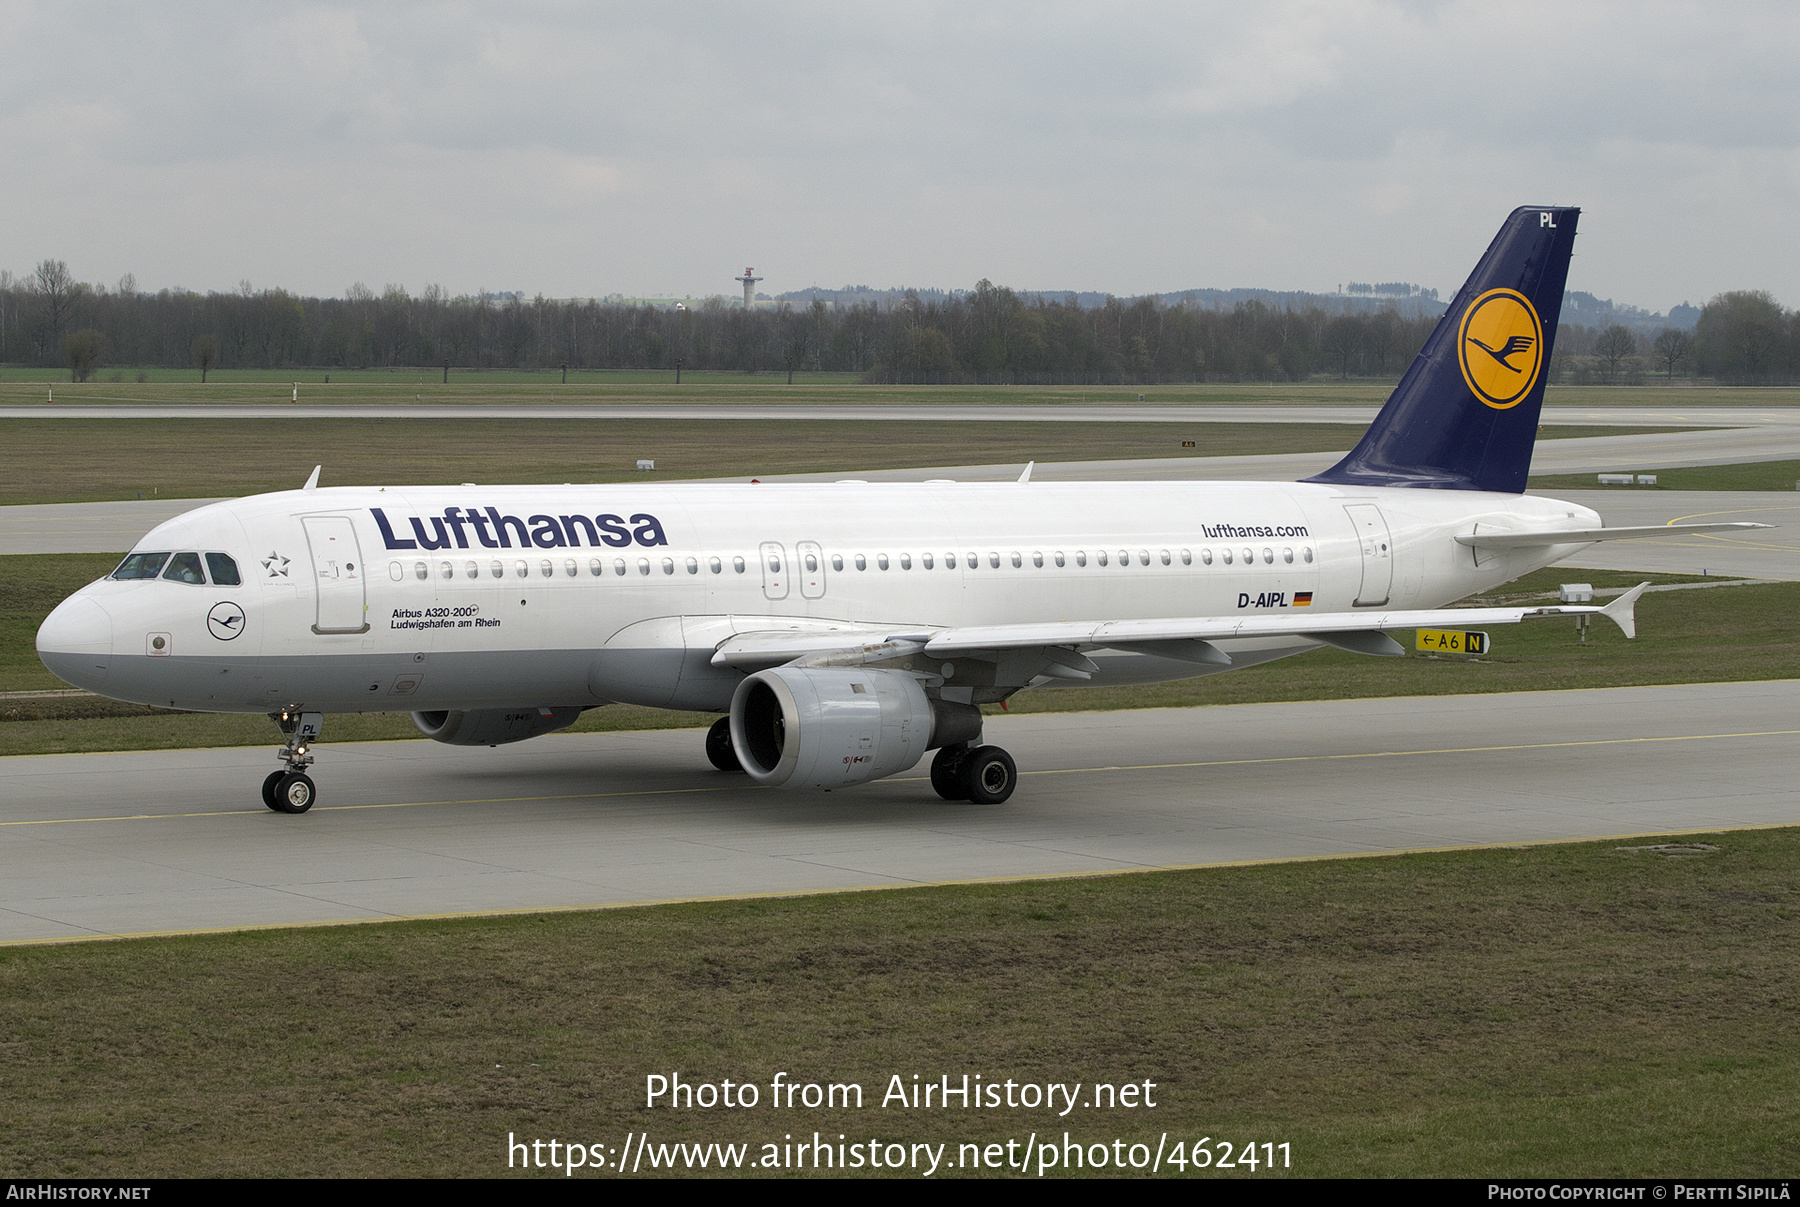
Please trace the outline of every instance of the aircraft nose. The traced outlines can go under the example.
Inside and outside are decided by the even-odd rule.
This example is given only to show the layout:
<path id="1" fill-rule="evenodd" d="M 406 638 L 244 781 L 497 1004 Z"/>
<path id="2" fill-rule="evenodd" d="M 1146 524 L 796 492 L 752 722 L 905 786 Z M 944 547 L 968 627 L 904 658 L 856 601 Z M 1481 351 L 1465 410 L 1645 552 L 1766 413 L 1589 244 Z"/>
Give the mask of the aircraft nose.
<path id="1" fill-rule="evenodd" d="M 57 677 L 75 686 L 97 691 L 104 680 L 113 647 L 113 628 L 111 615 L 91 597 L 76 594 L 57 606 L 43 622 L 37 633 L 36 646 L 41 661 Z"/>

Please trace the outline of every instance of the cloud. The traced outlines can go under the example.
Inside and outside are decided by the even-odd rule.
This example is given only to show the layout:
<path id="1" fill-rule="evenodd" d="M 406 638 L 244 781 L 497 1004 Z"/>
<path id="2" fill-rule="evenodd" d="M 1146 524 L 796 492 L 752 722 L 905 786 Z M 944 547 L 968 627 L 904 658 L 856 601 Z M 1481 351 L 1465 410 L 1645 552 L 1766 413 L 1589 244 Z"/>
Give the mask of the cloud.
<path id="1" fill-rule="evenodd" d="M 1654 307 L 1728 288 L 1761 287 L 1800 303 L 1800 250 L 1781 234 L 1800 181 L 1800 85 L 1786 59 L 1800 38 L 1800 11 L 1784 5 L 1391 3 L 916 4 L 878 9 L 815 2 L 668 6 L 519 3 L 46 5 L 0 1 L 0 174 L 13 219 L 0 232 L 0 263 L 20 268 L 53 254 L 87 277 L 225 288 L 240 278 L 333 294 L 349 279 L 432 281 L 563 294 L 730 291 L 732 273 L 754 261 L 775 290 L 815 283 L 966 285 L 983 276 L 1025 287 L 1142 290 L 1237 284 L 1326 289 L 1346 279 L 1408 279 L 1453 288 L 1512 205 L 1552 199 L 1587 206 L 1576 286 Z"/>

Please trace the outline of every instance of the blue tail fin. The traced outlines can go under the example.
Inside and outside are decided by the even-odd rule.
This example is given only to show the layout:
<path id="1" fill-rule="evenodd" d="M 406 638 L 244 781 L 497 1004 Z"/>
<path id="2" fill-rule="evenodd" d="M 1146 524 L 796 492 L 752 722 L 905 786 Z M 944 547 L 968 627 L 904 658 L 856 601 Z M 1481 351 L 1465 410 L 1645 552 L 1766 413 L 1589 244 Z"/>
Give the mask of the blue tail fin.
<path id="1" fill-rule="evenodd" d="M 1574 207 L 1527 207 L 1513 211 L 1361 442 L 1338 465 L 1308 481 L 1336 484 L 1523 492 L 1527 479 L 1579 213 Z"/>

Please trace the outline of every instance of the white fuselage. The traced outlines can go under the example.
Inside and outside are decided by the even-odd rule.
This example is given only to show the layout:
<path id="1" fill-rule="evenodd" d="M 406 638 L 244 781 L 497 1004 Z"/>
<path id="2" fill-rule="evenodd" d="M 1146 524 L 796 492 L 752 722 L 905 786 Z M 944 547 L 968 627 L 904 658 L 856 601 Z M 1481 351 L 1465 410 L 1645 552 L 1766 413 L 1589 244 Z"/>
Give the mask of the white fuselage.
<path id="1" fill-rule="evenodd" d="M 322 712 L 588 706 L 613 701 L 717 711 L 727 707 L 741 672 L 711 664 L 712 650 L 735 633 L 854 624 L 941 628 L 1006 623 L 1435 607 L 1566 556 L 1570 544 L 1479 555 L 1453 538 L 1477 530 L 1548 531 L 1597 527 L 1593 511 L 1550 499 L 1454 490 L 1351 488 L 1310 483 L 1126 483 L 643 485 L 340 488 L 284 492 L 203 507 L 157 527 L 136 550 L 229 554 L 242 576 L 238 586 L 153 579 L 95 582 L 61 605 L 39 632 L 40 655 L 61 678 L 108 696 L 170 708 L 253 713 L 299 708 Z M 1187 677 L 1219 669 L 1149 655 L 1093 651 L 1095 685 Z M 1217 641 L 1239 667 L 1318 647 L 1310 639 L 1286 637 Z"/>

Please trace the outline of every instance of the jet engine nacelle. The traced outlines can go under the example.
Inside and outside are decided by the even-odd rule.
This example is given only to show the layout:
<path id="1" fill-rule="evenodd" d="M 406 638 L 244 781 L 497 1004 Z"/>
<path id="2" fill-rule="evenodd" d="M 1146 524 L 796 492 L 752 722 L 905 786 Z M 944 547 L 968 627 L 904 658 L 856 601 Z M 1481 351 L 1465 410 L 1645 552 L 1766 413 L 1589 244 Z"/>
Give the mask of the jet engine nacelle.
<path id="1" fill-rule="evenodd" d="M 730 711 L 731 744 L 743 769 L 755 781 L 770 786 L 827 789 L 864 783 L 912 768 L 928 749 L 980 737 L 982 716 L 976 707 L 927 698 L 916 677 L 896 671 L 832 668 L 777 667 L 748 676 L 735 690 Z"/>
<path id="2" fill-rule="evenodd" d="M 415 725 L 425 736 L 446 744 L 495 746 L 535 737 L 567 727 L 577 719 L 583 710 L 575 707 L 552 708 L 521 707 L 505 709 L 414 712 L 410 715 Z"/>

